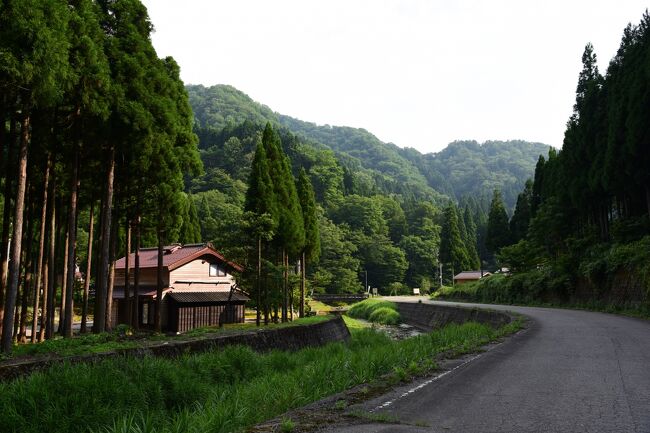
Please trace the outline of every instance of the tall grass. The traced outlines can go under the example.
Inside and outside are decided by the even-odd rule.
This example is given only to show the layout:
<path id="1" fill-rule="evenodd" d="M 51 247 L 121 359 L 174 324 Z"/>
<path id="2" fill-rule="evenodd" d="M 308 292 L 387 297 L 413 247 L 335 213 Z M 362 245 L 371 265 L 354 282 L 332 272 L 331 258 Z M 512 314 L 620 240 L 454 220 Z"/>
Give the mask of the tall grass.
<path id="1" fill-rule="evenodd" d="M 389 301 L 378 299 L 367 299 L 353 305 L 350 309 L 347 314 L 355 318 L 368 320 L 375 323 L 388 324 L 397 324 L 400 319 L 396 304 Z"/>
<path id="2" fill-rule="evenodd" d="M 369 329 L 355 330 L 350 343 L 336 343 L 294 352 L 275 351 L 260 355 L 245 347 L 231 347 L 201 354 L 189 355 L 176 359 L 148 358 L 141 359 L 123 358 L 102 361 L 95 364 L 61 365 L 0 386 L 0 431 L 5 432 L 178 432 L 228 432 L 240 430 L 326 396 L 374 379 L 390 371 L 417 372 L 433 368 L 433 355 L 450 350 L 460 352 L 473 349 L 501 334 L 488 326 L 472 323 L 452 325 L 433 333 L 395 342 L 382 334 Z"/>

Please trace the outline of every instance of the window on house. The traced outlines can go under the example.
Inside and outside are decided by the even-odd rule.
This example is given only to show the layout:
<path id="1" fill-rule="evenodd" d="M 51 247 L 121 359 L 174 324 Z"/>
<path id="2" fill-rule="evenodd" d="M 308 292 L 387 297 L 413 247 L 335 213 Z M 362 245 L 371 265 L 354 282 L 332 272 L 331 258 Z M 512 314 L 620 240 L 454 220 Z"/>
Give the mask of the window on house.
<path id="1" fill-rule="evenodd" d="M 210 264 L 209 272 L 209 276 L 212 277 L 222 277 L 226 276 L 226 274 L 225 269 L 217 264 Z"/>

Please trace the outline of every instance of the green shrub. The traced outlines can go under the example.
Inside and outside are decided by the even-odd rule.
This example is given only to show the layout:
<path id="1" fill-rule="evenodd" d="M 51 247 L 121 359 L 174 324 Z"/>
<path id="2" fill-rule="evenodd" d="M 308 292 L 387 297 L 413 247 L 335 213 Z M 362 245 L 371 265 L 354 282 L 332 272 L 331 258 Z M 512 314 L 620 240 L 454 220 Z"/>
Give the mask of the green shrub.
<path id="1" fill-rule="evenodd" d="M 400 319 L 396 304 L 392 302 L 379 299 L 367 299 L 352 306 L 352 308 L 348 311 L 348 315 L 355 318 L 368 320 L 373 322 L 385 324 L 394 324 L 398 323 Z M 375 314 L 378 310 L 382 310 L 382 312 Z"/>
<path id="2" fill-rule="evenodd" d="M 387 307 L 383 307 L 375 310 L 369 315 L 369 320 L 374 323 L 378 323 L 388 325 L 395 325 L 399 323 L 400 319 L 400 314 L 395 310 Z"/>

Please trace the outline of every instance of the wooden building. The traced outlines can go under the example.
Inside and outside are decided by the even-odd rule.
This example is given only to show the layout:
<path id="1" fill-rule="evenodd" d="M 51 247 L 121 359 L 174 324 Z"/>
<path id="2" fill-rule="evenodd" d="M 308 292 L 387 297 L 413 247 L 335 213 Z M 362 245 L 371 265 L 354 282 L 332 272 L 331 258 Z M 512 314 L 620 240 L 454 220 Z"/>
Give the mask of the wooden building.
<path id="1" fill-rule="evenodd" d="M 477 281 L 482 278 L 491 275 L 491 273 L 486 271 L 482 271 L 478 270 L 479 271 L 465 271 L 461 272 L 454 277 L 454 284 L 462 284 L 474 281 Z"/>
<path id="2" fill-rule="evenodd" d="M 208 243 L 182 245 L 178 244 L 163 247 L 163 288 L 161 318 L 162 329 L 169 332 L 184 332 L 197 327 L 217 325 L 221 323 L 239 323 L 244 321 L 244 309 L 248 296 L 237 288 L 233 273 L 242 272 L 242 266 L 227 260 Z M 158 248 L 144 248 L 139 250 L 140 264 L 138 297 L 138 325 L 143 328 L 153 328 L 157 290 Z M 115 278 L 111 316 L 112 325 L 127 323 L 128 306 L 125 300 L 125 269 L 126 261 L 123 257 L 115 262 Z M 133 300 L 135 277 L 135 252 L 129 255 L 129 297 Z"/>

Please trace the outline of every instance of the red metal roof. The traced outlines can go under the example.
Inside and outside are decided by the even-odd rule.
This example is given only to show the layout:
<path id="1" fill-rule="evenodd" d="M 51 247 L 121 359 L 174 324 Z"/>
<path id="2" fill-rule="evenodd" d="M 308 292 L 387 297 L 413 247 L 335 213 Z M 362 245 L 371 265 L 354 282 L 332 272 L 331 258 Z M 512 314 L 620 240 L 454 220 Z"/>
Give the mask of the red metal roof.
<path id="1" fill-rule="evenodd" d="M 163 267 L 172 270 L 200 257 L 205 256 L 210 256 L 214 257 L 231 268 L 239 272 L 244 270 L 239 264 L 226 260 L 224 256 L 214 249 L 210 243 L 201 244 L 175 245 L 165 246 L 163 249 Z M 158 263 L 158 252 L 157 248 L 143 248 L 139 250 L 140 260 L 140 268 L 156 268 Z M 116 261 L 115 265 L 115 269 L 125 269 L 125 256 Z M 132 269 L 135 265 L 135 253 L 129 254 L 129 268 Z"/>

